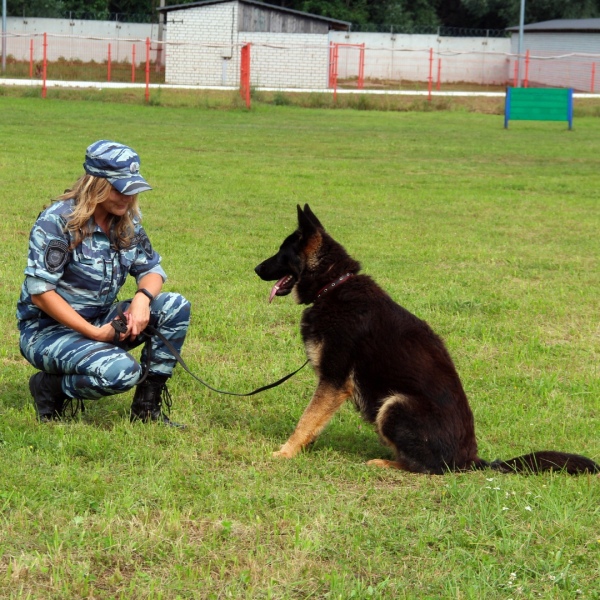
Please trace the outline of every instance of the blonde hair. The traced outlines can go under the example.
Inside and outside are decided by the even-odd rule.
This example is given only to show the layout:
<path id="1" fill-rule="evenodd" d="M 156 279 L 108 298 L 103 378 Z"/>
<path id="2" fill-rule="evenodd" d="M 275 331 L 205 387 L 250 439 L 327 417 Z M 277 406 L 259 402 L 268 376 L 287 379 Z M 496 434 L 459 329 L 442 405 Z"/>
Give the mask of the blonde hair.
<path id="1" fill-rule="evenodd" d="M 68 219 L 65 229 L 73 235 L 71 250 L 93 234 L 93 223 L 91 219 L 98 204 L 105 202 L 110 196 L 112 186 L 107 179 L 85 174 L 76 181 L 72 188 L 56 198 L 55 201 L 63 201 L 74 200 L 74 209 Z M 127 211 L 123 216 L 112 215 L 109 222 L 109 227 L 114 226 L 114 239 L 111 239 L 111 244 L 117 249 L 126 248 L 131 245 L 134 235 L 134 220 L 140 220 L 139 207 L 136 194 Z"/>

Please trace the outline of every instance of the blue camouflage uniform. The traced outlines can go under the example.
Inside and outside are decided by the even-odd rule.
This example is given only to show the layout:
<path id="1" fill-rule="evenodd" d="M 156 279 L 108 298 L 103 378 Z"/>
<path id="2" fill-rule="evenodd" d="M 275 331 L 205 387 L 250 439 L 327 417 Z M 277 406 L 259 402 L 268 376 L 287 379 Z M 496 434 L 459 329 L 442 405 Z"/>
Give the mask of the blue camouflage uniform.
<path id="1" fill-rule="evenodd" d="M 161 258 L 153 248 L 141 224 L 136 221 L 133 241 L 128 248 L 116 250 L 103 230 L 96 225 L 92 235 L 71 250 L 72 236 L 65 226 L 74 205 L 73 199 L 54 203 L 40 214 L 31 231 L 27 266 L 17 310 L 21 354 L 34 366 L 47 373 L 62 375 L 62 390 L 69 398 L 90 399 L 121 393 L 133 387 L 142 375 L 143 368 L 128 351 L 146 341 L 145 336 L 116 344 L 94 341 L 59 323 L 32 304 L 31 295 L 54 290 L 80 315 L 95 326 L 102 326 L 117 317 L 117 296 L 129 273 L 138 281 L 147 273 L 158 273 L 165 281 L 166 275 L 160 264 Z M 181 294 L 164 292 L 157 295 L 150 305 L 151 314 L 149 324 L 162 333 L 179 353 L 183 344 L 190 321 L 190 304 Z M 149 370 L 152 375 L 170 376 L 176 363 L 175 358 L 158 337 L 152 337 Z M 147 353 L 144 347 L 140 362 L 146 365 Z"/>

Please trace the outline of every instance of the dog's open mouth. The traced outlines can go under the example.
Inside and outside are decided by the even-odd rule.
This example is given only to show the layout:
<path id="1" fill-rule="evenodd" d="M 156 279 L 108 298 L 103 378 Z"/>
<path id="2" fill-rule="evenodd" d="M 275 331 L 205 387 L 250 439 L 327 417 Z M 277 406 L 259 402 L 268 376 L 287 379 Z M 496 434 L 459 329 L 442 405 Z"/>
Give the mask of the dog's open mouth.
<path id="1" fill-rule="evenodd" d="M 287 275 L 279 279 L 276 283 L 271 290 L 269 298 L 269 302 L 270 304 L 275 296 L 282 296 L 286 295 L 290 293 L 295 284 L 295 278 L 291 275 Z"/>

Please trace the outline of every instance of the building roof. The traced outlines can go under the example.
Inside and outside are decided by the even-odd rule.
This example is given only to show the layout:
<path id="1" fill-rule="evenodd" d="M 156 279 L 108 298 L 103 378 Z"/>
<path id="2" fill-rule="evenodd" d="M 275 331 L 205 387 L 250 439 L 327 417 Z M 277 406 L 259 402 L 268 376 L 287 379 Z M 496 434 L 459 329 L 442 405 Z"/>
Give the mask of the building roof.
<path id="1" fill-rule="evenodd" d="M 558 19 L 524 25 L 523 32 L 576 32 L 600 32 L 600 18 L 589 18 L 587 19 Z M 515 32 L 519 31 L 519 26 L 514 26 L 505 29 L 510 32 Z"/>
<path id="2" fill-rule="evenodd" d="M 254 0 L 236 0 L 240 3 L 257 6 L 266 9 L 308 18 L 325 22 L 331 25 L 333 29 L 342 30 L 351 30 L 351 22 L 334 19 L 313 14 L 290 9 Z M 198 7 L 211 5 L 229 2 L 233 0 L 204 0 L 196 2 L 192 2 L 185 4 L 179 4 L 162 7 L 157 9 L 157 11 L 166 13 L 177 10 L 183 10 L 194 7 Z"/>

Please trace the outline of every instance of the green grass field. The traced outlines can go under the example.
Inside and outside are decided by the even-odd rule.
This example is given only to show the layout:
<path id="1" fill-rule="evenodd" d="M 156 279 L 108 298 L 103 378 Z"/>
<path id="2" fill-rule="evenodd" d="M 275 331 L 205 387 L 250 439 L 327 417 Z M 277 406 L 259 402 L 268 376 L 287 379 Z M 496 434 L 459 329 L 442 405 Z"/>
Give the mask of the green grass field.
<path id="1" fill-rule="evenodd" d="M 29 230 L 39 210 L 80 176 L 86 145 L 100 138 L 116 139 L 134 147 L 142 156 L 142 172 L 155 188 L 141 197 L 144 223 L 170 277 L 165 288 L 183 293 L 193 304 L 193 321 L 183 355 L 190 368 L 216 387 L 244 393 L 294 370 L 305 360 L 297 326 L 302 308 L 286 297 L 267 304 L 269 287 L 252 272 L 295 227 L 295 204 L 308 202 L 330 232 L 397 301 L 427 321 L 444 337 L 457 364 L 475 414 L 481 457 L 506 458 L 540 448 L 579 452 L 600 462 L 600 331 L 599 327 L 600 213 L 598 207 L 600 118 L 577 117 L 570 133 L 565 123 L 515 122 L 504 131 L 502 116 L 459 111 L 399 112 L 307 109 L 256 104 L 252 110 L 219 110 L 0 96 L 0 598 L 45 600 L 247 598 L 300 599 L 446 599 L 600 599 L 600 477 L 498 475 L 490 472 L 425 476 L 368 468 L 366 460 L 389 456 L 370 426 L 346 405 L 310 450 L 290 462 L 270 457 L 289 435 L 315 388 L 315 375 L 307 368 L 280 387 L 248 399 L 211 393 L 179 369 L 172 380 L 173 419 L 189 424 L 184 432 L 128 423 L 131 393 L 88 404 L 82 420 L 47 426 L 36 422 L 26 382 L 34 370 L 20 357 L 14 313 L 26 259 Z"/>

